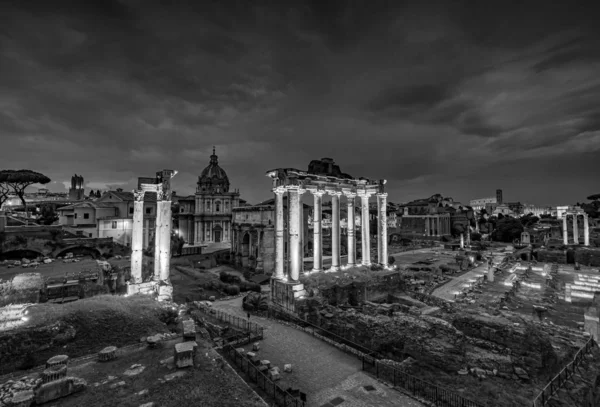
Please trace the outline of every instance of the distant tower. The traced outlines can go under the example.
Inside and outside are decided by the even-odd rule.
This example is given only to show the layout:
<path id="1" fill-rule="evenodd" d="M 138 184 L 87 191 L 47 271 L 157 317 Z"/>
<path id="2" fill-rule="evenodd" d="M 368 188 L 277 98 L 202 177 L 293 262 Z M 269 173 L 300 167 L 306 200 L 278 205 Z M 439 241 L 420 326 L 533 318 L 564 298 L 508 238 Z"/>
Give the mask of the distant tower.
<path id="1" fill-rule="evenodd" d="M 501 189 L 497 189 L 496 192 L 496 196 L 497 204 L 500 205 L 503 203 L 503 198 L 502 191 Z"/>
<path id="2" fill-rule="evenodd" d="M 84 182 L 84 178 L 75 174 L 71 179 L 71 187 L 69 190 L 69 200 L 84 200 L 84 190 L 83 186 Z"/>

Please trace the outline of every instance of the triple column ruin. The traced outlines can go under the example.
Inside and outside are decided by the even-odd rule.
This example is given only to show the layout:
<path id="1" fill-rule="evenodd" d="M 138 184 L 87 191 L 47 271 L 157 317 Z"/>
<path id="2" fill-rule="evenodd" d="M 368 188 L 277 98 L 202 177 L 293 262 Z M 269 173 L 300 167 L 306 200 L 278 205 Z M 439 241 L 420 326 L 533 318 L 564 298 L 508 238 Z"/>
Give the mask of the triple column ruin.
<path id="1" fill-rule="evenodd" d="M 275 195 L 275 267 L 273 279 L 292 283 L 298 282 L 300 274 L 303 270 L 303 261 L 301 241 L 302 226 L 300 213 L 302 209 L 301 197 L 304 192 L 311 192 L 314 200 L 313 229 L 313 272 L 323 271 L 322 212 L 322 197 L 326 194 L 330 195 L 332 200 L 332 263 L 330 271 L 337 271 L 343 268 L 357 266 L 355 226 L 355 198 L 360 196 L 362 214 L 361 218 L 362 248 L 362 258 L 359 265 L 370 266 L 372 262 L 370 256 L 369 197 L 377 195 L 378 219 L 378 258 L 376 263 L 384 267 L 388 267 L 387 244 L 387 194 L 384 190 L 385 180 L 374 181 L 363 178 L 349 179 L 312 174 L 294 169 L 275 169 L 266 173 L 273 179 L 273 191 Z M 348 234 L 347 265 L 342 265 L 341 260 L 340 199 L 342 195 L 346 197 Z M 284 246 L 284 213 L 283 196 L 288 193 L 288 251 L 289 269 L 286 276 Z"/>
<path id="2" fill-rule="evenodd" d="M 151 184 L 141 183 L 138 190 L 134 190 L 134 204 L 132 238 L 131 277 L 127 294 L 158 292 L 158 301 L 171 301 L 173 290 L 169 279 L 170 271 L 171 245 L 172 218 L 171 207 L 172 193 L 170 180 L 178 173 L 172 170 L 157 171 L 156 183 Z M 142 276 L 143 262 L 143 233 L 144 197 L 146 192 L 152 192 L 156 193 L 157 206 L 155 228 L 154 272 L 151 281 L 145 283 Z"/>

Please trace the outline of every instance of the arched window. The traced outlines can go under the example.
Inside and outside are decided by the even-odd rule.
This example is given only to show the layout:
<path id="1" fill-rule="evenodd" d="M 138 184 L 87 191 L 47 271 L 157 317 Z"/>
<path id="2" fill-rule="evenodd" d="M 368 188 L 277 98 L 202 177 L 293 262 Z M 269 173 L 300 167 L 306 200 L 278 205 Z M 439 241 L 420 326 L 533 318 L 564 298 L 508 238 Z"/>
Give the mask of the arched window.
<path id="1" fill-rule="evenodd" d="M 215 202 L 215 210 L 216 212 L 220 212 L 220 207 L 221 205 L 219 201 Z"/>

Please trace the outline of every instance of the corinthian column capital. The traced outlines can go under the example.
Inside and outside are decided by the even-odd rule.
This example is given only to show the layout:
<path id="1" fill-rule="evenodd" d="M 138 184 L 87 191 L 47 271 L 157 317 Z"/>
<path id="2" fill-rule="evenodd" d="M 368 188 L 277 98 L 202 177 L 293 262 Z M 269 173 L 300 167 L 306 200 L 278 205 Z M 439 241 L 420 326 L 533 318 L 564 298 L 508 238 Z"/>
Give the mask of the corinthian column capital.
<path id="1" fill-rule="evenodd" d="M 377 193 L 377 196 L 381 198 L 387 198 L 388 194 L 389 193 L 384 192 L 382 193 Z"/>
<path id="2" fill-rule="evenodd" d="M 279 186 L 272 189 L 275 194 L 280 195 L 284 194 L 287 190 L 286 188 L 282 186 Z"/>
<path id="3" fill-rule="evenodd" d="M 341 191 L 333 190 L 328 190 L 327 193 L 328 194 L 331 196 L 336 196 L 338 197 L 342 195 L 342 193 Z"/>
<path id="4" fill-rule="evenodd" d="M 143 190 L 133 190 L 134 198 L 134 199 L 136 202 L 140 202 L 144 200 L 145 191 Z"/>

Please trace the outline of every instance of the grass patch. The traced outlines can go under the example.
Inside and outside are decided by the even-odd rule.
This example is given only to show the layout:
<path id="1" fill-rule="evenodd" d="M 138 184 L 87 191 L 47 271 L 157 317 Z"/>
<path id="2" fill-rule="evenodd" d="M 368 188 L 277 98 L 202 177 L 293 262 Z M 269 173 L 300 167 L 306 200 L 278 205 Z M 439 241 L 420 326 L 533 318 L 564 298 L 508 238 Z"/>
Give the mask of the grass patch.
<path id="1" fill-rule="evenodd" d="M 65 304 L 37 304 L 30 307 L 27 314 L 29 321 L 23 326 L 0 335 L 0 374 L 43 364 L 49 358 L 57 354 L 66 354 L 73 358 L 95 353 L 107 346 L 121 346 L 139 342 L 140 338 L 151 334 L 168 332 L 173 328 L 177 312 L 149 297 L 138 295 L 127 297 L 101 295 Z"/>

